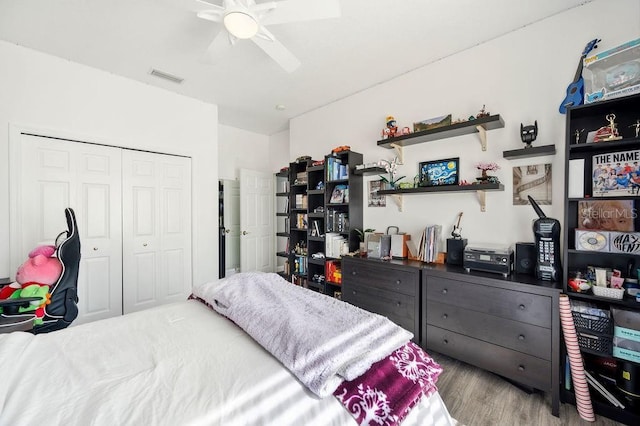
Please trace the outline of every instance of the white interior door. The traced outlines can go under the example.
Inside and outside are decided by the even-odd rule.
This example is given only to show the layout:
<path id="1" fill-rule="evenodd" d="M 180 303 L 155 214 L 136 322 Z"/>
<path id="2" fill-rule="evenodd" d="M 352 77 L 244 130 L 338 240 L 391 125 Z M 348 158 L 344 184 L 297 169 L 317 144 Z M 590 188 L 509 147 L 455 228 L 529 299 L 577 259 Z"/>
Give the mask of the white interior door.
<path id="1" fill-rule="evenodd" d="M 236 180 L 223 180 L 223 189 L 224 221 L 223 225 L 225 229 L 225 276 L 229 276 L 236 272 L 240 271 L 240 183 Z"/>
<path id="2" fill-rule="evenodd" d="M 79 313 L 76 324 L 122 315 L 121 174 L 121 149 L 31 135 L 21 134 L 11 140 L 11 189 L 14 193 L 16 202 L 11 214 L 11 264 L 16 268 L 26 259 L 29 251 L 39 244 L 53 244 L 57 235 L 67 229 L 64 213 L 65 207 L 72 207 L 76 214 L 81 245 L 81 259 L 78 282 Z"/>
<path id="3" fill-rule="evenodd" d="M 241 258 L 240 267 L 241 271 L 253 271 L 274 272 L 274 222 L 273 193 L 273 176 L 269 173 L 240 169 L 240 248 Z"/>
<path id="4" fill-rule="evenodd" d="M 160 304 L 183 300 L 189 295 L 192 282 L 191 269 L 191 162 L 189 158 L 126 150 L 123 153 L 123 308 L 125 314 Z"/>

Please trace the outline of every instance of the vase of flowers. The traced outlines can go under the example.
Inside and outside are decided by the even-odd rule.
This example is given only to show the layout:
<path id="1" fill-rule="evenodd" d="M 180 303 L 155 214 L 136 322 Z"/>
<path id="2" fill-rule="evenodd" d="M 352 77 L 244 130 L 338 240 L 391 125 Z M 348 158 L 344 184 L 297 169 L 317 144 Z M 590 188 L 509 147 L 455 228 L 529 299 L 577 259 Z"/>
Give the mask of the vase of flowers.
<path id="1" fill-rule="evenodd" d="M 496 171 L 500 169 L 500 166 L 496 163 L 492 162 L 488 163 L 482 162 L 476 163 L 476 168 L 481 171 L 481 177 L 476 178 L 477 183 L 499 183 L 499 179 L 495 176 L 491 176 L 486 173 L 489 171 Z"/>
<path id="2" fill-rule="evenodd" d="M 380 164 L 384 167 L 386 172 L 389 174 L 389 178 L 383 177 L 385 176 L 380 175 L 381 181 L 385 182 L 389 189 L 395 189 L 399 181 L 406 176 L 396 177 L 397 173 L 398 158 L 396 155 L 392 161 L 384 160 L 380 160 Z"/>

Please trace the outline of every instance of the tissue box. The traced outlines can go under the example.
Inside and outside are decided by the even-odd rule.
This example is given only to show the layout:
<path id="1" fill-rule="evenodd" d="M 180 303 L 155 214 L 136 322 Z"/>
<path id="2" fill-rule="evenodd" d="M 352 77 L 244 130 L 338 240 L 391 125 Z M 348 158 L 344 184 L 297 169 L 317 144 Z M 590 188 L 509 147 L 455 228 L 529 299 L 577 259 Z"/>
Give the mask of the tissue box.
<path id="1" fill-rule="evenodd" d="M 584 66 L 582 74 L 584 79 L 584 103 L 586 104 L 605 99 L 611 99 L 640 93 L 640 38 L 623 44 L 614 48 L 597 54 L 584 59 Z"/>

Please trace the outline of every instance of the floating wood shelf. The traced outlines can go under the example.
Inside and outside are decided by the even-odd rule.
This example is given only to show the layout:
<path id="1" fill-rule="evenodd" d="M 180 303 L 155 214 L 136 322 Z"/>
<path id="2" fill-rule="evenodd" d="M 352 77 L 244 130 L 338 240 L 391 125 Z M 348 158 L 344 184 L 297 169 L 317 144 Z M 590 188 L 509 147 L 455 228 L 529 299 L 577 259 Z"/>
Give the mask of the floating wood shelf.
<path id="1" fill-rule="evenodd" d="M 377 174 L 386 173 L 386 172 L 385 168 L 381 167 L 368 167 L 366 168 L 360 169 L 356 169 L 352 172 L 356 175 L 364 175 Z"/>
<path id="2" fill-rule="evenodd" d="M 399 156 L 402 160 L 402 147 L 453 137 L 470 134 L 478 133 L 483 151 L 486 151 L 486 131 L 504 127 L 504 121 L 500 115 L 496 114 L 491 116 L 471 120 L 446 126 L 399 136 L 378 141 L 376 145 L 390 149 L 395 149 L 399 151 Z"/>
<path id="3" fill-rule="evenodd" d="M 432 193 L 453 192 L 477 192 L 481 206 L 481 211 L 486 211 L 486 191 L 504 191 L 504 185 L 499 183 L 488 183 L 486 184 L 458 185 L 447 185 L 426 187 L 408 188 L 402 188 L 390 190 L 381 190 L 377 192 L 380 195 L 388 195 L 392 196 L 400 211 L 402 211 L 403 205 L 403 195 Z"/>
<path id="4" fill-rule="evenodd" d="M 503 151 L 503 158 L 510 159 L 515 159 L 533 157 L 551 155 L 556 154 L 555 145 L 545 145 L 536 147 L 517 149 L 515 150 Z"/>

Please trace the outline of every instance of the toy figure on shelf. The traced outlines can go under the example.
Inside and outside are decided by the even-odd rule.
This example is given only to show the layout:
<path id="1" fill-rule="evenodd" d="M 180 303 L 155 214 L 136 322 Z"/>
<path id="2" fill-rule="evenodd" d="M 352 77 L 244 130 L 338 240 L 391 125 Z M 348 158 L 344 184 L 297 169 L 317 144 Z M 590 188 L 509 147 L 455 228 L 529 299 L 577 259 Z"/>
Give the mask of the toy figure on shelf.
<path id="1" fill-rule="evenodd" d="M 490 115 L 490 114 L 485 108 L 485 106 L 484 103 L 482 108 L 476 116 L 475 118 L 489 117 Z"/>
<path id="2" fill-rule="evenodd" d="M 489 176 L 486 171 L 495 171 L 500 169 L 500 166 L 496 163 L 493 162 L 489 163 L 480 162 L 475 165 L 477 169 L 481 170 L 481 177 L 476 178 L 477 184 L 492 183 L 500 183 L 498 177 L 494 176 Z"/>
<path id="3" fill-rule="evenodd" d="M 392 116 L 388 116 L 386 119 L 386 127 L 383 129 L 382 134 L 382 138 L 384 139 L 391 138 L 395 137 L 398 131 L 398 129 L 395 118 Z"/>
<path id="4" fill-rule="evenodd" d="M 594 142 L 613 141 L 622 139 L 618 132 L 617 126 L 615 122 L 616 114 L 608 114 L 606 117 L 607 121 L 609 121 L 609 125 L 601 127 L 596 133 L 594 140 Z"/>
<path id="5" fill-rule="evenodd" d="M 574 133 L 575 137 L 575 144 L 579 144 L 580 143 L 580 139 L 581 135 L 585 130 L 586 129 L 579 129 L 581 130 L 576 129 Z"/>
<path id="6" fill-rule="evenodd" d="M 634 124 L 628 127 L 631 128 L 635 128 L 635 136 L 637 139 L 640 135 L 640 119 L 637 119 L 635 124 Z"/>
<path id="7" fill-rule="evenodd" d="M 521 123 L 521 138 L 522 142 L 526 144 L 524 148 L 531 148 L 531 143 L 536 140 L 538 130 L 537 119 L 533 125 L 529 125 L 525 126 Z"/>

